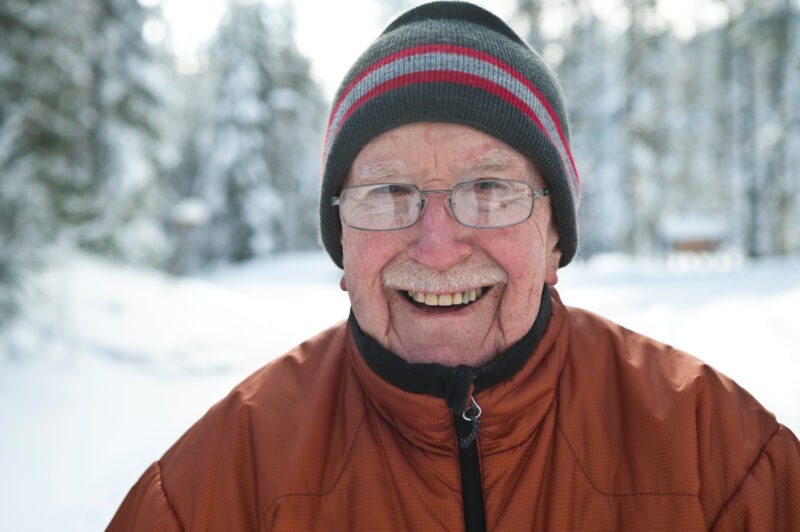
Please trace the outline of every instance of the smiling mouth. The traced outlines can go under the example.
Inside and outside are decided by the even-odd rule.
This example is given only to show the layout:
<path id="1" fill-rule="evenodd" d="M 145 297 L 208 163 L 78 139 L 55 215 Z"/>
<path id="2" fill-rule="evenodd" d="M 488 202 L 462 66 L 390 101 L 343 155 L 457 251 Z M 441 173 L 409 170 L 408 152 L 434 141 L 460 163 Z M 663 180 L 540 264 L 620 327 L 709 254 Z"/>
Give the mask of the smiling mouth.
<path id="1" fill-rule="evenodd" d="M 415 291 L 400 291 L 405 295 L 406 299 L 417 307 L 426 310 L 456 310 L 470 305 L 491 289 L 491 286 L 487 287 L 480 287 L 473 289 L 447 294 L 434 294 Z"/>

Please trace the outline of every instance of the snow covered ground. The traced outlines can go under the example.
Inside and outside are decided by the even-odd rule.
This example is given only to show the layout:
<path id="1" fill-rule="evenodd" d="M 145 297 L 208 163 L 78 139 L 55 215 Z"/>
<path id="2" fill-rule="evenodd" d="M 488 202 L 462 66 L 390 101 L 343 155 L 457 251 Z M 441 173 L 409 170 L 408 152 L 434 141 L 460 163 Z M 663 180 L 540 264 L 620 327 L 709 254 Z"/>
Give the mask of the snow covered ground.
<path id="1" fill-rule="evenodd" d="M 338 289 L 339 272 L 320 252 L 282 257 L 185 280 L 115 265 L 72 253 L 54 258 L 49 268 L 30 282 L 25 316 L 0 335 L 0 530 L 18 531 L 37 530 L 93 531 L 104 528 L 137 476 L 199 417 L 242 378 L 298 342 L 348 315 L 348 297 Z M 800 433 L 800 331 L 797 316 L 800 305 L 800 258 L 749 263 L 727 260 L 708 260 L 698 263 L 679 258 L 644 262 L 609 256 L 563 269 L 558 287 L 564 302 L 592 310 L 700 357 L 744 386 L 796 433 Z"/>

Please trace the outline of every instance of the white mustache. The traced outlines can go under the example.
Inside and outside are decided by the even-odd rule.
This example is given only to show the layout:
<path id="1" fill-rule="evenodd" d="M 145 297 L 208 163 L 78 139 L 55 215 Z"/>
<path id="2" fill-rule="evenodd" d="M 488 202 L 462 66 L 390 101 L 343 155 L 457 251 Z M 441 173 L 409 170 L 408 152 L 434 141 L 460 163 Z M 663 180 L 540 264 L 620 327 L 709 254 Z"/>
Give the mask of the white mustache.
<path id="1" fill-rule="evenodd" d="M 412 259 L 404 255 L 399 255 L 385 266 L 381 273 L 382 282 L 385 287 L 403 290 L 410 290 L 427 293 L 453 293 L 484 286 L 500 283 L 507 283 L 508 279 L 507 272 L 498 264 L 487 257 L 475 257 L 455 264 L 446 270 L 438 271 L 431 271 Z"/>

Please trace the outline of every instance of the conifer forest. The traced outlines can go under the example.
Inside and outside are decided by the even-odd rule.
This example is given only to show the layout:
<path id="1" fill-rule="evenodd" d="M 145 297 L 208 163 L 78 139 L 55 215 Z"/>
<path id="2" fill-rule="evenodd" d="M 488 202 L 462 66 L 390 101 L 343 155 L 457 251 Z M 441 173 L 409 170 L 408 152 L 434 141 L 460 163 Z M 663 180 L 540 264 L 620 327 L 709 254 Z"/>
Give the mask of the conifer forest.
<path id="1" fill-rule="evenodd" d="M 231 0 L 199 68 L 181 70 L 168 47 L 145 39 L 145 26 L 162 16 L 157 3 L 134 0 L 3 0 L 0 4 L 0 325 L 18 310 L 20 277 L 42 265 L 43 251 L 54 246 L 74 247 L 124 263 L 158 268 L 177 275 L 284 251 L 318 248 L 316 226 L 322 138 L 330 99 L 313 75 L 311 59 L 300 53 L 293 31 L 296 14 L 290 4 Z M 751 258 L 800 253 L 800 2 L 796 0 L 697 0 L 696 4 L 716 14 L 713 21 L 697 25 L 692 32 L 680 32 L 658 16 L 659 0 L 620 0 L 612 24 L 592 0 L 514 0 L 510 13 L 512 26 L 547 60 L 562 82 L 570 115 L 571 145 L 584 190 L 580 211 L 581 259 L 612 250 L 635 255 L 667 254 L 682 249 L 737 253 Z M 388 1 L 374 34 L 401 8 L 421 2 Z M 335 46 L 335 35 L 319 36 Z"/>

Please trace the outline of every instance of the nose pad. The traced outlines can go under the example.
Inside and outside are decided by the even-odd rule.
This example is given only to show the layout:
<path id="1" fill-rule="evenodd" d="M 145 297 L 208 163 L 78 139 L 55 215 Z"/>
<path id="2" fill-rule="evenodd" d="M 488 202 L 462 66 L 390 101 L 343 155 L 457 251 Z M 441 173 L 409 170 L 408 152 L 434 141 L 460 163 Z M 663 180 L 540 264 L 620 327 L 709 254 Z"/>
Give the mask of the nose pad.
<path id="1" fill-rule="evenodd" d="M 460 223 L 458 219 L 455 214 L 455 211 L 456 205 L 453 201 L 452 196 L 450 196 L 447 200 L 448 209 L 449 211 L 451 216 L 455 221 Z"/>
<path id="2" fill-rule="evenodd" d="M 455 221 L 458 222 L 457 218 L 455 217 L 454 210 L 455 205 L 452 201 L 452 197 L 448 197 L 445 201 L 446 209 L 449 213 L 450 217 Z M 425 208 L 427 204 L 427 195 L 423 195 L 421 198 L 420 203 L 417 204 L 417 208 L 419 208 L 420 212 L 419 218 L 421 219 L 425 213 Z"/>

